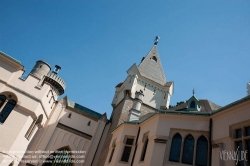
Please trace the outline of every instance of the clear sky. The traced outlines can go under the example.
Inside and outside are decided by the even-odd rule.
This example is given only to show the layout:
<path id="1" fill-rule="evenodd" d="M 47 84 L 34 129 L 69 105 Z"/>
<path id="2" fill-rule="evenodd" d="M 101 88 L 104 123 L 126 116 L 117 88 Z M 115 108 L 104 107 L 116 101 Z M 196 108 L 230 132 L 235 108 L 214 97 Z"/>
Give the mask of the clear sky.
<path id="1" fill-rule="evenodd" d="M 0 50 L 20 61 L 25 66 L 26 74 L 31 70 L 37 60 L 43 60 L 47 62 L 53 67 L 57 64 L 63 67 L 59 74 L 67 84 L 65 95 L 70 99 L 84 106 L 101 113 L 107 112 L 109 118 L 112 110 L 111 104 L 117 84 L 124 81 L 127 75 L 126 71 L 134 63 L 139 64 L 141 60 L 151 49 L 156 35 L 160 36 L 158 50 L 165 73 L 167 81 L 174 81 L 174 93 L 171 99 L 171 104 L 175 106 L 176 102 L 188 100 L 191 96 L 194 87 L 196 97 L 200 99 L 207 99 L 219 105 L 224 106 L 246 96 L 246 85 L 250 80 L 250 0 L 233 0 L 217 1 L 193 0 L 149 1 L 115 0 L 111 1 L 93 0 L 0 0 Z"/>

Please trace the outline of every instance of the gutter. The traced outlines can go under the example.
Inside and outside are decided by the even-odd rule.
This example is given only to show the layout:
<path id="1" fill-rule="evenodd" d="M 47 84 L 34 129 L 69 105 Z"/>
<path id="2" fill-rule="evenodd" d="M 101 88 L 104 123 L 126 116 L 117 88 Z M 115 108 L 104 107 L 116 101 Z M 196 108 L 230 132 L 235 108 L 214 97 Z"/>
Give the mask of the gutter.
<path id="1" fill-rule="evenodd" d="M 140 125 L 138 131 L 138 132 L 135 144 L 135 149 L 133 155 L 132 161 L 131 162 L 131 166 L 133 166 L 135 156 L 137 149 L 137 145 L 140 132 Z"/>

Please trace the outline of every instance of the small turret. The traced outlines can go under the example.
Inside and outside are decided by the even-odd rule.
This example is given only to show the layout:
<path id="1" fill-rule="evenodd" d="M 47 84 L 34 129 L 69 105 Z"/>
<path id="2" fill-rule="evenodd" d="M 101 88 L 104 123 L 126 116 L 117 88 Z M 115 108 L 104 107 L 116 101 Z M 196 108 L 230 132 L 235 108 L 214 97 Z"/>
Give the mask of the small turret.
<path id="1" fill-rule="evenodd" d="M 141 116 L 141 110 L 140 112 L 142 101 L 143 103 L 143 99 L 144 95 L 142 90 L 139 90 L 141 91 L 135 93 L 135 97 L 134 101 L 133 106 L 131 109 L 129 113 L 128 120 L 128 121 L 139 120 L 140 114 Z"/>
<path id="2" fill-rule="evenodd" d="M 39 62 L 38 60 L 30 73 L 32 75 L 40 79 L 41 79 L 50 72 L 51 68 L 49 64 L 41 60 L 39 60 Z"/>

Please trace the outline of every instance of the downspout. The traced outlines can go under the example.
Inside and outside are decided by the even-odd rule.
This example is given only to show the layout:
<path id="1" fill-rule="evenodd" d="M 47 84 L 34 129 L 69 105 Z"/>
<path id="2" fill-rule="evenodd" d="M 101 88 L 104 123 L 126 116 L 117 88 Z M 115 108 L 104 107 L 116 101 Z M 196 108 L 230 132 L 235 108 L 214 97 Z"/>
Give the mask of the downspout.
<path id="1" fill-rule="evenodd" d="M 211 166 L 212 158 L 212 140 L 211 142 L 212 136 L 212 129 L 213 125 L 212 118 L 210 118 L 209 129 L 209 146 L 210 144 L 209 149 L 209 166 Z"/>
<path id="2" fill-rule="evenodd" d="M 138 131 L 138 132 L 135 144 L 135 149 L 133 155 L 132 161 L 131 162 L 131 166 L 133 166 L 133 164 L 135 156 L 137 149 L 137 145 L 140 132 L 140 125 Z"/>
<path id="3" fill-rule="evenodd" d="M 91 165 L 92 166 L 93 163 L 97 152 L 101 141 L 105 130 L 107 125 L 108 124 L 110 124 L 108 122 L 106 123 L 101 135 L 98 145 L 95 152 L 94 156 L 92 160 Z"/>

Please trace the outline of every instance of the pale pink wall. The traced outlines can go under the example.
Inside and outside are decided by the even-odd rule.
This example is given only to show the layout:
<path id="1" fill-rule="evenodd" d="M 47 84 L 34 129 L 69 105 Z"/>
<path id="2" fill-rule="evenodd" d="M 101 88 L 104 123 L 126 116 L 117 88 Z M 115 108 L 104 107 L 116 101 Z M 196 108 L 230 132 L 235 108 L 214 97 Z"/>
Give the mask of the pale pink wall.
<path id="1" fill-rule="evenodd" d="M 101 138 L 104 128 L 106 124 L 106 119 L 102 120 L 101 118 L 99 121 L 98 119 L 98 125 L 95 130 L 95 133 L 93 133 L 93 137 L 92 138 L 90 147 L 88 151 L 87 152 L 85 164 L 86 166 L 91 165 L 92 162 L 95 154 L 96 152 L 97 147 Z"/>
<path id="2" fill-rule="evenodd" d="M 133 154 L 135 147 L 136 146 L 134 145 L 133 145 L 130 156 L 129 161 L 128 163 L 122 162 L 120 161 L 121 159 L 124 147 L 124 140 L 125 136 L 130 136 L 134 137 L 134 144 L 135 144 L 136 138 L 138 132 L 139 126 L 131 124 L 128 124 L 120 126 L 118 130 L 116 130 L 112 133 L 113 135 L 112 140 L 110 145 L 110 149 L 107 156 L 105 163 L 105 166 L 126 166 L 131 163 Z M 116 140 L 116 144 L 115 151 L 113 155 L 112 160 L 113 161 L 109 162 L 108 163 L 111 152 L 111 147 L 114 140 L 115 138 Z"/>
<path id="3" fill-rule="evenodd" d="M 86 133 L 92 135 L 96 132 L 98 126 L 98 122 L 89 118 L 86 117 L 74 112 L 67 109 L 65 109 L 62 113 L 60 117 L 60 118 L 59 122 L 66 125 L 78 130 Z M 71 113 L 71 118 L 68 118 L 69 113 Z M 90 120 L 91 122 L 90 126 L 88 126 L 88 123 Z"/>
<path id="4" fill-rule="evenodd" d="M 2 61 L 1 56 L 0 54 L 0 67 L 1 65 L 0 70 L 0 74 L 1 72 L 0 79 L 2 80 L 7 81 L 12 77 L 10 76 L 14 75 L 12 74 L 18 70 L 12 66 L 11 66 L 7 64 L 6 65 L 6 61 Z"/>
<path id="5" fill-rule="evenodd" d="M 234 137 L 235 128 L 245 127 L 250 126 L 250 119 L 249 121 L 250 113 L 250 102 L 249 100 L 237 105 L 224 110 L 221 112 L 214 115 L 213 116 L 213 131 L 212 144 L 215 144 L 222 143 L 222 144 L 221 148 L 213 148 L 213 151 L 212 160 L 218 160 L 218 157 L 221 165 L 227 165 L 231 166 L 235 165 L 235 161 L 231 160 L 220 160 L 219 152 L 221 152 L 225 150 L 228 151 L 235 151 L 236 149 L 234 139 L 233 141 Z"/>
<path id="6" fill-rule="evenodd" d="M 4 123 L 5 124 L 0 125 L 1 144 L 0 148 L 1 152 L 2 150 L 10 152 L 14 149 L 11 147 L 15 146 L 16 141 L 18 141 L 19 135 L 22 135 L 20 139 L 23 139 L 21 138 L 25 136 L 21 134 L 24 132 L 22 132 L 23 126 L 25 126 L 32 118 L 18 109 L 19 108 L 14 108 L 14 109 Z M 25 141 L 21 144 L 19 143 L 18 149 L 20 149 L 19 146 L 21 147 L 22 145 L 27 146 L 28 144 L 27 140 L 23 140 Z M 0 163 L 2 162 L 3 158 L 0 158 Z M 10 153 L 8 154 L 13 155 L 13 153 Z M 23 152 L 26 149 L 22 149 Z M 16 145 L 18 145 L 17 143 Z"/>
<path id="7" fill-rule="evenodd" d="M 152 155 L 152 159 L 150 163 L 151 164 L 147 164 L 150 166 L 153 165 L 162 165 L 164 160 L 162 159 L 164 159 L 164 155 L 167 155 L 163 152 L 165 152 L 166 144 L 159 143 L 155 143 L 154 140 L 155 139 L 150 140 L 151 142 L 151 146 L 153 146 Z M 147 157 L 146 155 L 145 157 Z"/>
<path id="8" fill-rule="evenodd" d="M 162 114 L 157 114 L 141 124 L 140 124 L 140 134 L 138 140 L 138 145 L 133 165 L 137 166 L 163 165 L 164 160 L 167 160 L 166 165 L 186 165 L 181 163 L 168 162 L 168 156 L 170 151 L 171 142 L 170 138 L 174 133 L 178 132 L 182 135 L 183 139 L 189 134 L 192 134 L 196 141 L 201 135 L 205 135 L 206 138 L 208 138 L 209 128 L 209 117 L 203 116 L 197 116 L 189 115 L 191 116 L 184 115 Z M 124 165 L 124 164 L 120 162 L 121 157 L 123 150 L 124 145 L 125 144 L 121 143 L 126 135 L 134 135 L 136 138 L 136 126 L 139 127 L 139 125 L 124 124 L 118 128 L 113 133 L 112 141 L 110 147 L 112 144 L 114 139 L 116 139 L 116 147 L 114 155 L 111 163 L 106 162 L 109 158 L 111 151 L 110 149 L 105 165 L 109 166 Z M 142 155 L 143 141 L 142 143 L 143 135 L 148 132 L 148 136 L 149 140 L 147 148 L 146 155 L 144 161 L 140 161 L 141 153 Z M 167 144 L 155 143 L 154 139 L 156 138 L 167 139 Z M 128 127 L 129 126 L 133 126 L 133 130 Z M 132 150 L 130 158 L 133 154 Z"/>
<path id="9" fill-rule="evenodd" d="M 233 124 L 237 124 L 237 123 L 249 120 L 250 114 L 250 101 L 247 102 L 236 107 L 232 107 L 232 108 L 225 110 L 223 112 L 216 114 L 212 117 L 213 119 L 213 126 L 214 124 L 213 131 L 213 140 L 221 139 L 222 138 L 229 137 L 229 126 Z"/>

